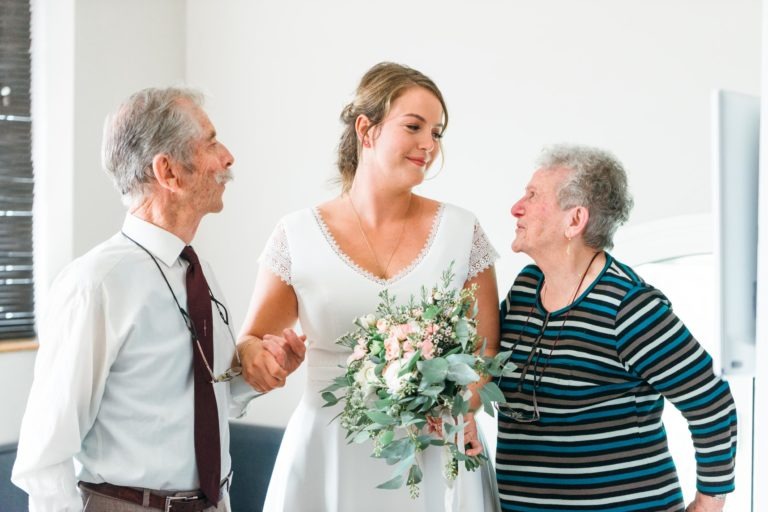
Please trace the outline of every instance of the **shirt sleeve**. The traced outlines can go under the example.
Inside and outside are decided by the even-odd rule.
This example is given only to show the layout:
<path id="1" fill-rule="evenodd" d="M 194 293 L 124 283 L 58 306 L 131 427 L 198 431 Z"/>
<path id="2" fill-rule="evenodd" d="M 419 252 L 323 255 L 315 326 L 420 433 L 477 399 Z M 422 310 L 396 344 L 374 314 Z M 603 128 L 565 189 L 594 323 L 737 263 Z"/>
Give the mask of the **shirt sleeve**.
<path id="1" fill-rule="evenodd" d="M 474 230 L 472 244 L 469 261 L 469 267 L 467 280 L 471 280 L 488 268 L 492 266 L 499 257 L 499 255 L 491 243 L 477 219 L 474 225 Z"/>
<path id="2" fill-rule="evenodd" d="M 266 266 L 271 272 L 287 284 L 291 286 L 291 257 L 287 238 L 283 224 L 281 223 L 276 226 L 259 258 L 259 263 Z"/>
<path id="3" fill-rule="evenodd" d="M 671 402 L 687 420 L 696 452 L 697 470 L 697 490 L 705 494 L 712 495 L 732 492 L 734 488 L 734 476 L 737 435 L 737 418 L 735 405 L 728 383 L 714 374 L 712 358 L 696 340 L 672 310 L 670 303 L 661 292 L 646 286 L 640 286 L 630 291 L 622 302 L 617 316 L 616 331 L 619 355 L 629 370 L 644 380 Z"/>
<path id="4" fill-rule="evenodd" d="M 29 494 L 29 507 L 31 512 L 45 512 L 82 511 L 82 502 L 77 488 L 73 458 L 80 450 L 83 439 L 92 426 L 99 407 L 111 361 L 109 331 L 106 322 L 100 289 L 87 289 L 76 286 L 73 277 L 56 282 L 52 289 L 48 308 L 39 328 L 40 347 L 36 358 L 33 383 L 21 427 L 17 458 L 12 473 L 12 482 Z"/>

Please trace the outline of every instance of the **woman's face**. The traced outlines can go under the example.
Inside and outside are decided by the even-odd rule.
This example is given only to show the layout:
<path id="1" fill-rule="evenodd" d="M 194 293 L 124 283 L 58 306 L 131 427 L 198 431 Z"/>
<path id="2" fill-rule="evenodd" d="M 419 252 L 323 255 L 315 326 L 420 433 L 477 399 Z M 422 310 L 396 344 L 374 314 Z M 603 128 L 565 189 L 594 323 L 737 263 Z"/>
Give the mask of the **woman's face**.
<path id="1" fill-rule="evenodd" d="M 404 92 L 392 103 L 389 113 L 379 125 L 373 127 L 369 130 L 363 145 L 364 152 L 363 161 L 367 164 L 372 164 L 378 171 L 386 173 L 388 179 L 406 182 L 411 187 L 420 184 L 426 172 L 438 157 L 440 149 L 439 141 L 443 128 L 443 111 L 440 101 L 429 91 L 421 87 L 411 87 Z"/>
<path id="2" fill-rule="evenodd" d="M 560 248 L 566 243 L 565 230 L 567 226 L 567 212 L 560 209 L 557 200 L 557 193 L 570 171 L 568 168 L 537 169 L 526 187 L 524 196 L 512 206 L 511 213 L 517 220 L 516 235 L 512 245 L 513 252 L 524 252 L 535 259 L 536 255 L 556 248 Z"/>

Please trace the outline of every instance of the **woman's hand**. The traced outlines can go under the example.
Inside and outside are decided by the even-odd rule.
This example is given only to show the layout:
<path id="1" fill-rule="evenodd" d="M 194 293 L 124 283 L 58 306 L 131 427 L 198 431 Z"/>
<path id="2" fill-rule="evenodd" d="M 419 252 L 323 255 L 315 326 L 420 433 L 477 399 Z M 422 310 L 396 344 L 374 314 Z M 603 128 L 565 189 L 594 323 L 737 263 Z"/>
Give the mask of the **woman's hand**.
<path id="1" fill-rule="evenodd" d="M 483 447 L 478 437 L 477 425 L 476 425 L 474 413 L 469 413 L 463 417 L 466 424 L 464 431 L 465 453 L 469 456 L 475 456 L 480 455 L 483 451 Z"/>
<path id="2" fill-rule="evenodd" d="M 304 359 L 305 351 L 304 342 L 306 335 L 299 336 L 291 329 L 285 329 L 282 336 L 265 335 L 263 340 L 251 335 L 246 337 L 237 345 L 242 365 L 243 377 L 255 390 L 262 392 L 267 392 L 278 387 L 284 386 L 287 376 L 297 368 Z"/>
<path id="3" fill-rule="evenodd" d="M 703 494 L 697 491 L 694 501 L 686 507 L 686 512 L 721 512 L 724 507 L 725 501 L 726 500 Z"/>
<path id="4" fill-rule="evenodd" d="M 462 417 L 465 423 L 464 434 L 465 453 L 469 456 L 475 456 L 480 454 L 484 451 L 482 445 L 478 438 L 477 427 L 474 417 L 474 413 L 468 413 Z M 427 416 L 427 431 L 431 433 L 435 433 L 438 437 L 442 437 L 442 419 Z"/>

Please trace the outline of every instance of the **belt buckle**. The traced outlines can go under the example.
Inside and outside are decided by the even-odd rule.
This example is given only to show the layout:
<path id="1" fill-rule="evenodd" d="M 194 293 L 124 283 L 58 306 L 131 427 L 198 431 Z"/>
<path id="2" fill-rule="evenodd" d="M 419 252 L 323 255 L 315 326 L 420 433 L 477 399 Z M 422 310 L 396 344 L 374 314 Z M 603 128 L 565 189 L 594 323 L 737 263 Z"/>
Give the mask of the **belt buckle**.
<path id="1" fill-rule="evenodd" d="M 175 503 L 180 501 L 183 502 L 194 501 L 200 498 L 196 496 L 166 496 L 165 499 L 165 505 L 164 512 L 172 512 L 173 507 Z"/>

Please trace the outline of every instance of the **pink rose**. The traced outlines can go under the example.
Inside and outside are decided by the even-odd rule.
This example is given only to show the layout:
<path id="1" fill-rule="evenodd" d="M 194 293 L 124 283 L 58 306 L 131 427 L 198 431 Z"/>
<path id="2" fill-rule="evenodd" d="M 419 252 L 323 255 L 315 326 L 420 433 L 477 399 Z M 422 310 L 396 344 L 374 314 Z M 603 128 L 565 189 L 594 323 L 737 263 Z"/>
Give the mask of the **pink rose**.
<path id="1" fill-rule="evenodd" d="M 394 326 L 393 326 L 391 330 L 391 334 L 400 340 L 405 340 L 411 331 L 411 326 L 407 324 L 399 324 Z"/>
<path id="2" fill-rule="evenodd" d="M 386 360 L 389 361 L 396 359 L 400 357 L 401 349 L 398 339 L 392 336 L 387 338 L 384 343 L 386 352 L 385 357 Z"/>
<path id="3" fill-rule="evenodd" d="M 434 351 L 435 347 L 430 336 L 422 341 L 421 346 L 422 356 L 426 359 L 430 359 L 434 357 Z"/>
<path id="4" fill-rule="evenodd" d="M 363 359 L 366 355 L 365 345 L 356 345 L 352 354 L 348 357 L 347 362 L 348 366 L 351 362 Z"/>

